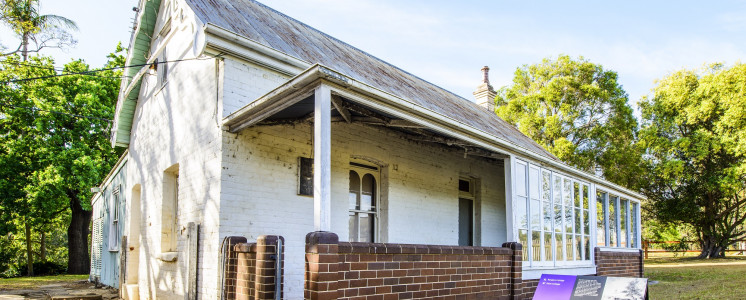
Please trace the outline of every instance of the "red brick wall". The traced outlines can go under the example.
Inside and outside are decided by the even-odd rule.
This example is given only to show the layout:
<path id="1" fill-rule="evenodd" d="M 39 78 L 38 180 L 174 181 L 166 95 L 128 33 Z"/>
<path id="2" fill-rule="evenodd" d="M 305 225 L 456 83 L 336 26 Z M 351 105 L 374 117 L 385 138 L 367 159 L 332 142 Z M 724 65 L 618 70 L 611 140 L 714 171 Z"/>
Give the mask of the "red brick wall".
<path id="1" fill-rule="evenodd" d="M 314 232 L 307 235 L 305 299 L 430 299 L 460 297 L 471 299 L 485 299 L 508 298 L 515 294 L 521 300 L 522 287 L 520 271 L 517 276 L 513 272 L 521 269 L 521 246 L 516 243 L 506 243 L 503 248 L 391 244 L 378 244 L 339 242 L 335 234 L 327 232 Z"/>
<path id="2" fill-rule="evenodd" d="M 274 299 L 275 293 L 275 276 L 277 252 L 277 239 L 282 240 L 284 245 L 284 238 L 280 236 L 268 236 L 264 235 L 259 237 L 256 243 L 246 243 L 246 239 L 242 237 L 231 237 L 227 238 L 227 243 L 226 264 L 224 268 L 224 293 L 227 299 L 239 299 L 244 300 L 257 299 Z"/>
<path id="3" fill-rule="evenodd" d="M 626 277 L 644 277 L 643 251 L 639 250 L 634 252 L 624 252 L 602 251 L 597 246 L 595 249 L 595 255 L 597 272 L 597 276 Z"/>

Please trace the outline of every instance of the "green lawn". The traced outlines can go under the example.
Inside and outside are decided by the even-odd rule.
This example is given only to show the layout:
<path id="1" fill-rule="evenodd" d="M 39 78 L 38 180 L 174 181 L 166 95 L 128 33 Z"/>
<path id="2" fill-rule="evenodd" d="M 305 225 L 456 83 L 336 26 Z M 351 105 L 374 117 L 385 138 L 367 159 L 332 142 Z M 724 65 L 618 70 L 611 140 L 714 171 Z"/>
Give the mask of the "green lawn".
<path id="1" fill-rule="evenodd" d="M 713 259 L 707 260 L 691 258 L 656 258 L 645 261 L 645 276 L 651 281 L 658 281 L 658 284 L 650 285 L 650 299 L 746 299 L 746 258 L 738 257 L 723 259 Z"/>
<path id="2" fill-rule="evenodd" d="M 51 284 L 62 283 L 72 283 L 88 279 L 88 275 L 59 275 L 55 276 L 24 277 L 5 279 L 0 279 L 0 290 L 17 289 L 32 289 Z"/>

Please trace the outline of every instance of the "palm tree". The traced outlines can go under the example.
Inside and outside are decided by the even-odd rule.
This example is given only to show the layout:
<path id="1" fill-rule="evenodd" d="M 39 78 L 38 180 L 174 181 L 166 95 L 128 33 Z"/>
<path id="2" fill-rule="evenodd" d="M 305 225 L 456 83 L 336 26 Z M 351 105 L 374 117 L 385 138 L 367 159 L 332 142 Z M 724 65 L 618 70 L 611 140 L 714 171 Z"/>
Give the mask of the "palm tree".
<path id="1" fill-rule="evenodd" d="M 1 55 L 4 56 L 20 52 L 25 63 L 30 52 L 38 52 L 44 48 L 59 48 L 74 45 L 75 41 L 67 30 L 78 30 L 77 25 L 71 20 L 61 16 L 48 14 L 44 15 L 39 14 L 39 0 L 2 0 L 0 6 L 0 20 L 11 28 L 21 41 L 16 50 Z M 35 48 L 29 49 L 30 41 L 34 44 Z"/>

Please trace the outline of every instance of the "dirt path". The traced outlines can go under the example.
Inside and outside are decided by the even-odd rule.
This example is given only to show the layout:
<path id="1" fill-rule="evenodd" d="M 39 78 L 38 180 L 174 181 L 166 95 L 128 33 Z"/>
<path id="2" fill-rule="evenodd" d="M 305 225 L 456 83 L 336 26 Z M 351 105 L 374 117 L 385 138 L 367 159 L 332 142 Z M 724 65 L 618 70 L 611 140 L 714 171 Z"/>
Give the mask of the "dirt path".
<path id="1" fill-rule="evenodd" d="M 4 289 L 0 290 L 0 300 L 33 299 L 49 299 L 53 297 L 72 296 L 79 297 L 79 299 L 101 299 L 110 300 L 119 299 L 117 290 L 109 288 L 97 288 L 95 284 L 86 281 L 54 283 L 45 285 L 32 289 Z"/>

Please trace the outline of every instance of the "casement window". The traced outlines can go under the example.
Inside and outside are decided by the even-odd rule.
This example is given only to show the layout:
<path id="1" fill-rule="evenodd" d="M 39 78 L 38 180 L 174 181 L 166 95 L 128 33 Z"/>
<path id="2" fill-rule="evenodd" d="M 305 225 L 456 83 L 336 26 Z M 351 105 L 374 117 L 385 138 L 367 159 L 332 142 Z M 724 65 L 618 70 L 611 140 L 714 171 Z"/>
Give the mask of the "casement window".
<path id="1" fill-rule="evenodd" d="M 377 167 L 354 163 L 350 163 L 349 180 L 349 241 L 354 242 L 365 242 L 372 243 L 377 241 L 378 237 L 378 217 L 380 174 L 380 169 Z"/>
<path id="2" fill-rule="evenodd" d="M 177 251 L 177 224 L 179 193 L 179 165 L 177 164 L 168 168 L 163 174 L 163 195 L 161 209 L 161 252 L 173 252 Z"/>
<path id="3" fill-rule="evenodd" d="M 639 202 L 627 199 L 602 190 L 597 190 L 596 197 L 597 217 L 596 215 L 597 227 L 597 245 L 601 247 L 634 248 L 640 248 L 639 236 L 640 208 Z"/>
<path id="4" fill-rule="evenodd" d="M 119 247 L 119 227 L 120 221 L 119 223 L 120 190 L 120 186 L 116 186 L 113 190 L 110 198 L 109 209 L 109 251 L 118 251 Z"/>
<path id="5" fill-rule="evenodd" d="M 582 265 L 587 265 L 591 259 L 591 245 L 590 184 L 576 179 L 517 159 L 515 166 L 515 181 L 514 216 L 519 242 L 524 245 L 523 260 L 528 262 L 529 266 Z"/>

